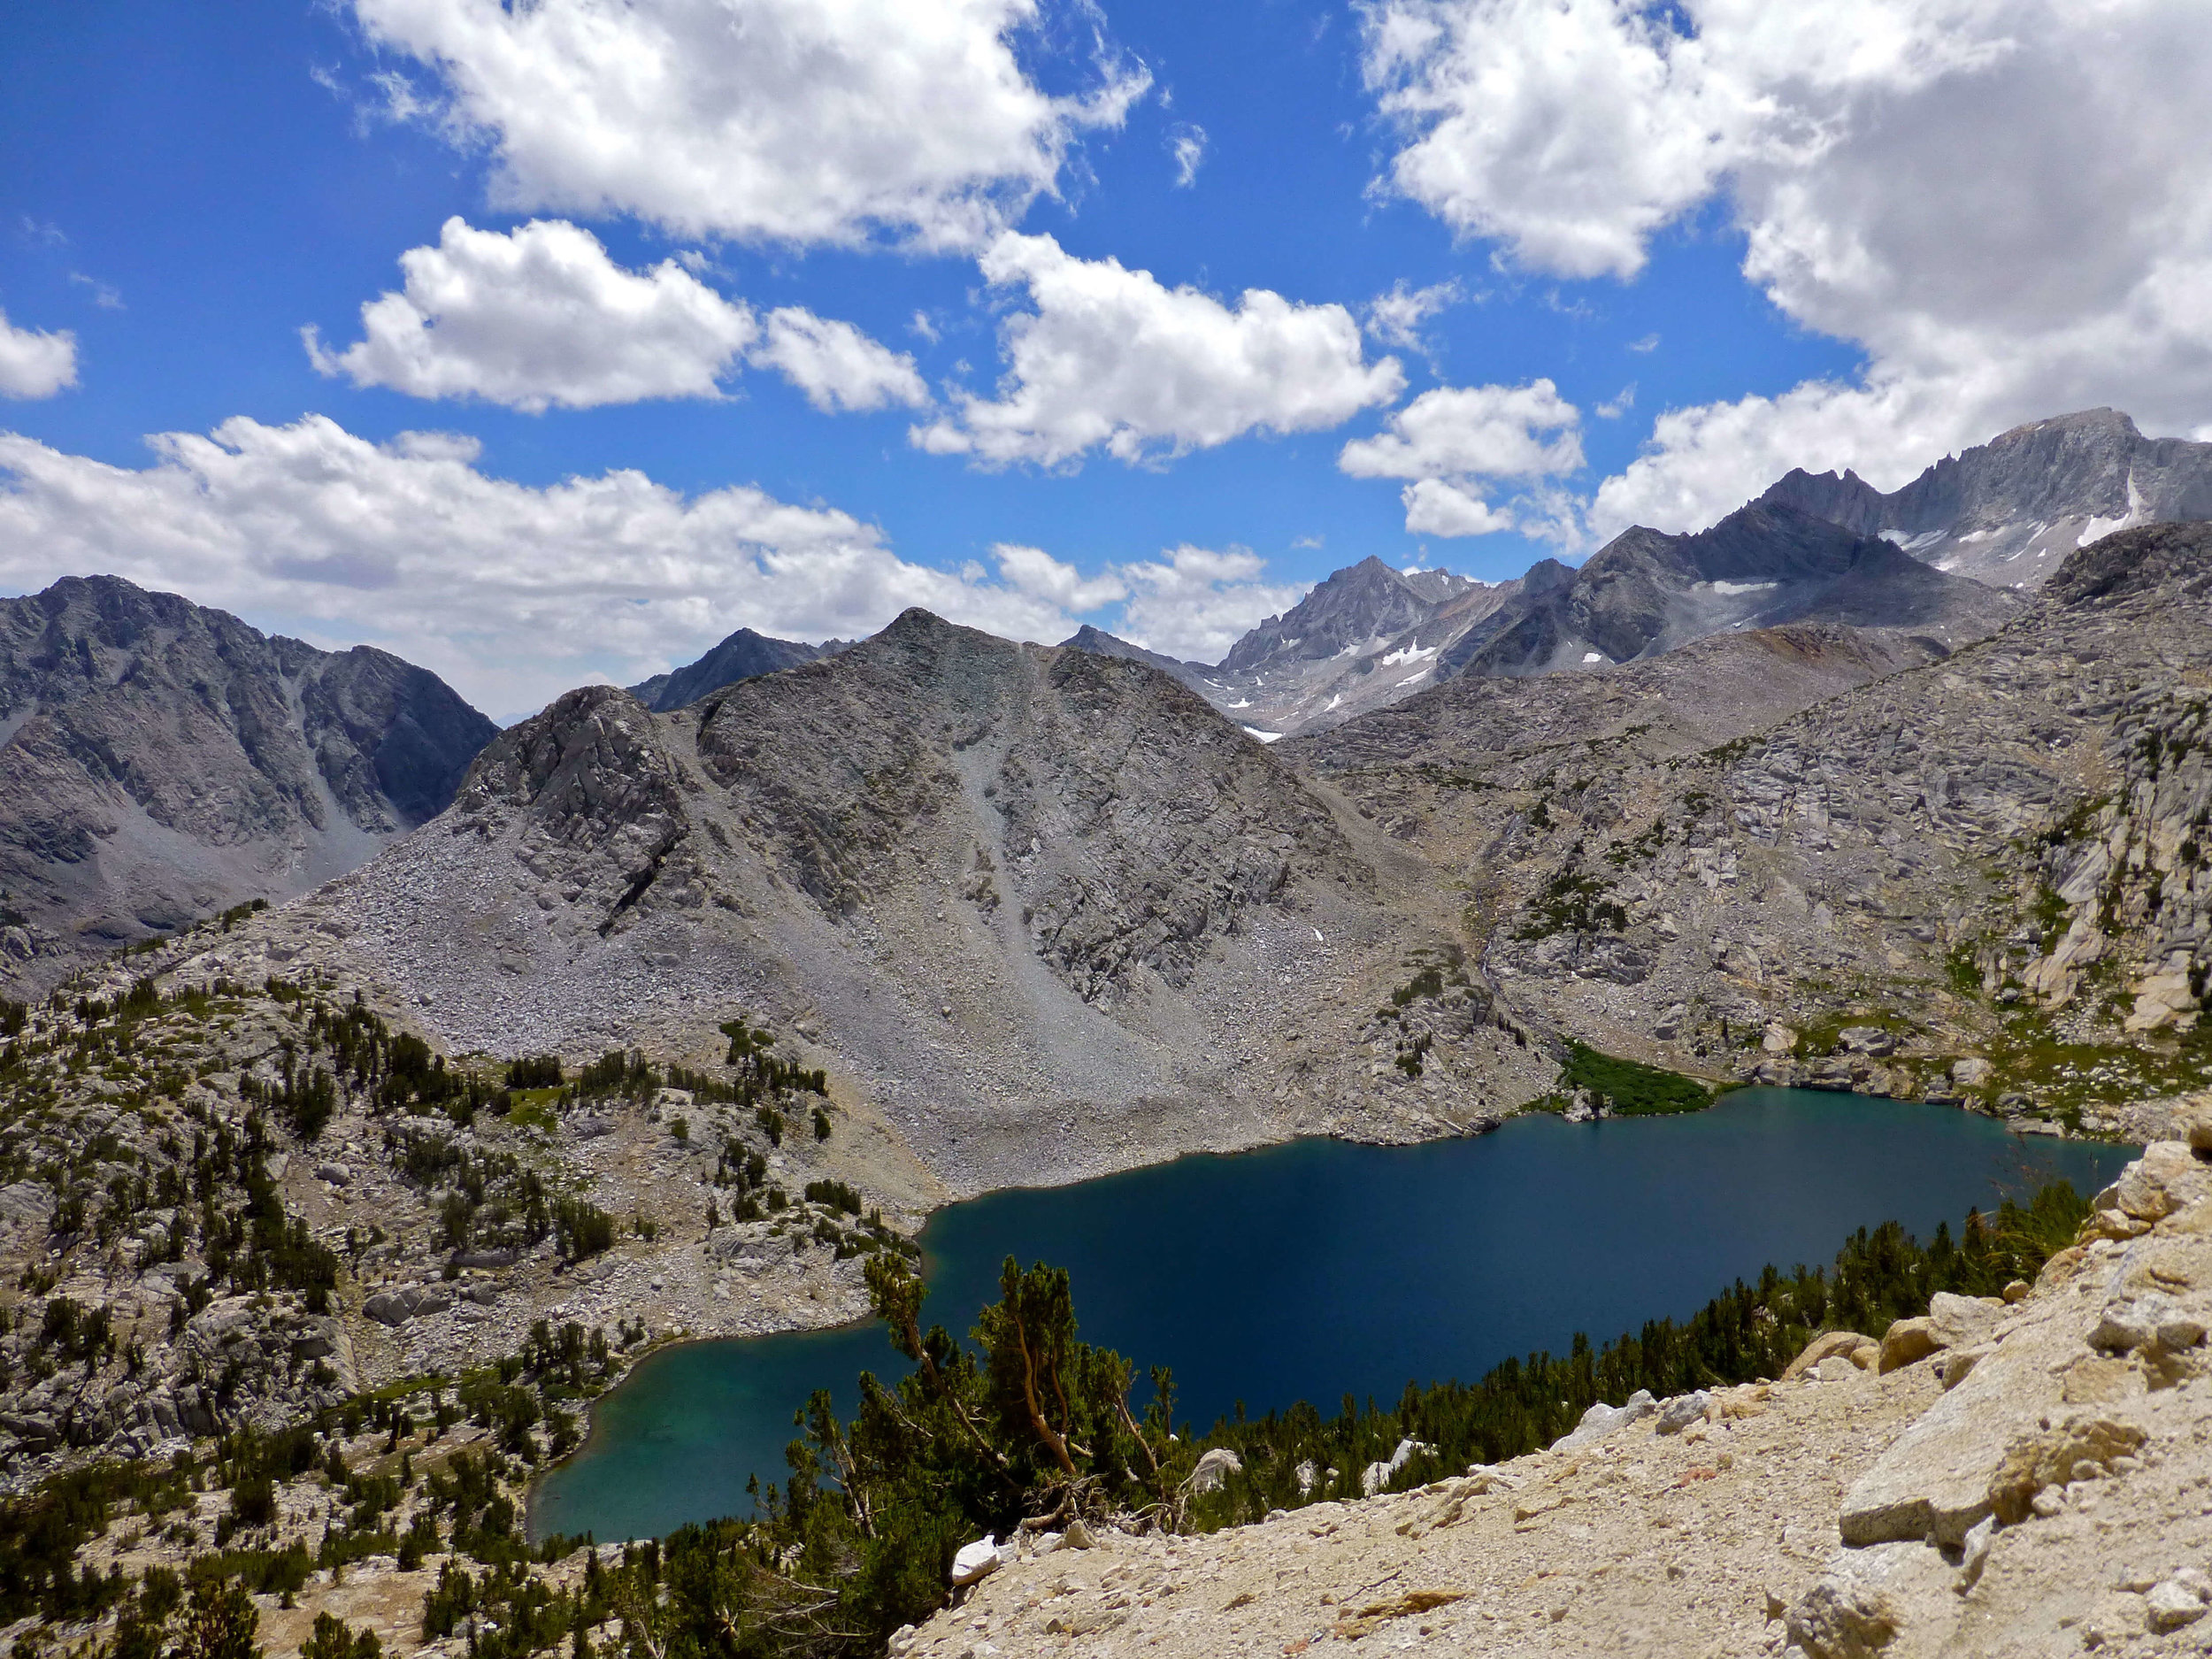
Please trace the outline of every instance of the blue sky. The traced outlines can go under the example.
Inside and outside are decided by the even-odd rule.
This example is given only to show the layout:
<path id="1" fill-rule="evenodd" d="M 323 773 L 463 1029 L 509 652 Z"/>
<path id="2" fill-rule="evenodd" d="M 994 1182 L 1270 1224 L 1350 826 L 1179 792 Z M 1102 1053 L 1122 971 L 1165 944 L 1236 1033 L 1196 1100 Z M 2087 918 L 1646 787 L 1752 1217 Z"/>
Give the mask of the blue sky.
<path id="1" fill-rule="evenodd" d="M 1886 486 L 2013 421 L 2111 401 L 2157 430 L 2200 434 L 2208 423 L 2205 196 L 2158 147 L 2201 150 L 2202 121 L 2151 72 L 2203 51 L 2181 5 L 2116 6 L 2126 64 L 2085 85 L 2066 16 L 1903 0 L 1764 26 L 1732 3 L 1647 13 L 1608 0 L 1057 4 L 942 0 L 880 10 L 856 0 L 542 0 L 534 35 L 488 0 L 241 0 L 224 5 L 0 5 L 0 588 L 109 568 L 328 644 L 370 639 L 435 668 L 503 719 L 587 677 L 632 678 L 694 656 L 735 625 L 810 638 L 878 626 L 908 602 L 1041 640 L 1085 620 L 1202 657 L 1331 570 L 1370 555 L 1502 580 L 1550 553 L 1579 558 L 1628 521 L 1694 528 L 1792 465 L 1858 465 Z M 2085 152 L 2020 103 L 2053 93 L 2126 109 L 2139 136 Z M 689 103 L 594 88 L 626 45 L 671 38 Z M 419 326 L 379 336 L 362 307 L 398 292 Z M 803 388 L 778 340 L 840 346 Z M 1445 299 L 1409 327 L 1374 305 L 1394 290 Z M 581 286 L 500 264 L 529 244 Z M 912 76 L 941 48 L 966 69 Z M 436 267 L 410 287 L 409 250 Z"/>

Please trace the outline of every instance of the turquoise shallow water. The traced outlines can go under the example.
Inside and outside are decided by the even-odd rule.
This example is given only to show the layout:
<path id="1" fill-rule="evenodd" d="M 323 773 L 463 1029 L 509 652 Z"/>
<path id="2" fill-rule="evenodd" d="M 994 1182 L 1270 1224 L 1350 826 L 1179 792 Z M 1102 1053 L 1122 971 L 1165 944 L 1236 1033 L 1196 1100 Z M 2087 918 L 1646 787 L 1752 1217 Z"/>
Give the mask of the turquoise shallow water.
<path id="1" fill-rule="evenodd" d="M 1473 1378 L 1509 1356 L 1564 1348 L 1578 1330 L 1601 1341 L 1659 1316 L 1686 1317 L 1729 1283 L 1767 1264 L 1824 1263 L 1854 1229 L 1895 1218 L 1920 1235 L 2061 1174 L 2087 1191 L 2107 1183 L 2134 1154 L 2125 1148 L 2015 1137 L 1991 1120 L 1948 1109 L 1821 1092 L 1750 1088 L 1694 1116 L 1570 1125 L 1550 1117 L 1517 1118 L 1485 1138 L 1387 1149 L 1317 1140 L 1232 1156 L 1198 1156 L 1067 1187 L 1002 1192 L 941 1210 L 925 1233 L 932 1319 L 964 1332 L 995 1292 L 1004 1256 L 1068 1267 L 1083 1334 L 1135 1360 L 1174 1368 L 1180 1417 L 1208 1424 L 1240 1400 L 1256 1415 L 1305 1397 L 1331 1410 L 1345 1394 L 1393 1401 L 1408 1382 Z M 660 1534 L 687 1521 L 748 1511 L 747 1477 L 780 1481 L 795 1412 L 813 1388 L 828 1386 L 849 1416 L 862 1369 L 894 1375 L 904 1368 L 873 1324 L 839 1331 L 687 1344 L 650 1357 L 598 1407 L 586 1448 L 542 1482 L 532 1502 L 532 1531 L 616 1538 Z"/>

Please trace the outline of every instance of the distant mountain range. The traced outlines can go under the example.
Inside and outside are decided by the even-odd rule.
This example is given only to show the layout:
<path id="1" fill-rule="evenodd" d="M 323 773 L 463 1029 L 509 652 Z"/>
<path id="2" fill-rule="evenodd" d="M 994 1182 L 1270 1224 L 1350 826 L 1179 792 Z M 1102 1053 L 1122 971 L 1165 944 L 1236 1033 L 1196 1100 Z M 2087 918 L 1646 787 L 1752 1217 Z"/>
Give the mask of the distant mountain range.
<path id="1" fill-rule="evenodd" d="M 445 810 L 474 757 L 498 729 L 433 673 L 367 646 L 335 654 L 253 629 L 234 617 L 110 576 L 64 579 L 37 595 L 0 601 L 0 984 L 41 986 L 104 952 L 248 899 L 290 897 L 358 865 L 388 842 Z"/>
<path id="2" fill-rule="evenodd" d="M 1397 572 L 1374 557 L 1335 572 L 1285 616 L 1268 618 L 1237 642 L 1218 666 L 1171 663 L 1088 627 L 1067 643 L 1164 665 L 1225 713 L 1266 738 L 1331 727 L 1463 674 L 1519 677 L 1601 668 L 1657 655 L 1718 632 L 1800 622 L 1904 630 L 1948 649 L 1995 630 L 2076 547 L 2134 525 L 2212 517 L 2212 444 L 2143 437 L 2126 415 L 2103 408 L 2034 423 L 1936 464 L 1901 490 L 1884 495 L 1855 474 L 1793 472 L 1707 532 L 1675 536 L 1639 526 L 1623 533 L 1577 569 L 1545 559 L 1517 580 L 1489 585 L 1437 571 Z"/>
<path id="3" fill-rule="evenodd" d="M 488 748 L 445 817 L 350 874 L 206 946 L 196 972 L 321 974 L 406 1016 L 449 1052 L 595 1054 L 621 1045 L 705 1057 L 733 1008 L 793 1034 L 805 1064 L 826 1069 L 852 1144 L 896 1148 L 954 1194 L 1059 1180 L 1184 1152 L 1330 1133 L 1390 1141 L 1467 1132 L 1558 1087 L 1569 1041 L 1683 1071 L 2050 1110 L 2200 1088 L 2200 1050 L 2131 1039 L 2197 1020 L 2212 884 L 2193 826 L 2212 787 L 2202 738 L 2212 524 L 2141 526 L 2074 552 L 2039 593 L 2010 595 L 1919 565 L 1887 543 L 1770 504 L 1697 537 L 1635 536 L 1594 575 L 1523 582 L 1481 649 L 1548 661 L 1557 638 L 1666 641 L 1693 601 L 1788 607 L 1814 620 L 1729 627 L 1602 672 L 1458 676 L 1391 708 L 1271 746 L 1254 742 L 1159 666 L 1117 651 L 1013 644 L 913 611 L 847 653 L 748 680 L 668 716 L 609 686 L 572 692 Z M 2005 626 L 1954 649 L 1925 625 L 1928 604 L 2003 606 Z M 2064 1023 L 2066 1064 L 2016 1035 L 2030 1011 Z M 1286 617 L 1268 661 L 1308 638 Z M 1648 616 L 1623 566 L 1664 602 Z M 1757 575 L 1760 592 L 1699 593 Z M 1770 565 L 1730 562 L 1755 541 Z"/>
<path id="4" fill-rule="evenodd" d="M 1085 626 L 1066 646 L 1164 672 L 1261 739 L 1323 732 L 1455 680 L 1527 681 L 1649 660 L 1716 635 L 1800 625 L 1879 635 L 1849 649 L 1901 662 L 1946 655 L 2005 626 L 2075 546 L 2124 526 L 2212 514 L 2212 444 L 2144 438 L 2124 414 L 2100 409 L 2025 426 L 1935 465 L 1902 489 L 1884 495 L 1855 475 L 1793 473 L 1709 530 L 1681 536 L 1632 527 L 1575 569 L 1547 558 L 1513 580 L 1487 584 L 1441 571 L 1397 571 L 1371 557 L 1333 574 L 1285 615 L 1265 618 L 1214 665 L 1179 661 Z M 231 616 L 98 576 L 0 603 L 0 985 L 39 988 L 99 953 L 250 898 L 284 898 L 359 865 L 388 842 L 442 810 L 495 727 L 431 673 L 367 647 L 334 654 L 257 633 Z M 818 668 L 851 647 L 777 640 L 741 628 L 698 660 L 630 689 L 653 712 L 666 713 L 761 677 Z"/>
<path id="5" fill-rule="evenodd" d="M 1493 585 L 1440 570 L 1398 570 L 1372 557 L 1333 573 L 1286 614 L 1269 617 L 1239 640 L 1217 665 L 1174 659 L 1087 625 L 1063 644 L 1160 667 L 1264 740 L 1333 726 L 1461 675 L 1524 677 L 1607 667 L 1665 652 L 1718 632 L 1801 622 L 1906 630 L 1949 650 L 2008 621 L 2069 551 L 2122 527 L 2212 517 L 2212 444 L 2144 437 L 2124 413 L 2101 408 L 2027 425 L 1935 465 L 1901 489 L 1885 495 L 1855 474 L 1792 472 L 1708 531 L 1680 536 L 1633 526 L 1576 568 L 1547 558 L 1518 578 Z M 772 640 L 741 628 L 695 663 L 629 688 L 657 712 L 685 706 L 728 684 L 810 662 L 846 646 Z"/>

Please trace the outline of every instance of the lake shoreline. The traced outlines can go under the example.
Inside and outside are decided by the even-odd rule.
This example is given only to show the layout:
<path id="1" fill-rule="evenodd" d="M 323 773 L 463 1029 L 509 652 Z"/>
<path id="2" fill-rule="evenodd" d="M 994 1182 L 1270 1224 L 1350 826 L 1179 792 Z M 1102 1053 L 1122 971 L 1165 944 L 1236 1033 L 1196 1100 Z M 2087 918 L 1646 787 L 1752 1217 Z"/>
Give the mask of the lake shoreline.
<path id="1" fill-rule="evenodd" d="M 1949 1190 L 1959 1198 L 1920 1217 L 1901 1192 L 1928 1173 L 1910 1167 L 1932 1148 L 1949 1145 L 1971 1151 L 1976 1169 L 1997 1173 L 2054 1162 L 2035 1155 L 2069 1149 L 2056 1161 L 2067 1167 L 2125 1162 L 2118 1148 L 2078 1139 L 2003 1134 L 2001 1121 L 1977 1113 L 1919 1115 L 1916 1102 L 1828 1091 L 1774 1091 L 1755 1085 L 1722 1094 L 1712 1108 L 1668 1118 L 1605 1118 L 1591 1125 L 1567 1125 L 1546 1114 L 1516 1114 L 1507 1127 L 1536 1128 L 1536 1141 L 1515 1133 L 1432 1140 L 1411 1146 L 1379 1146 L 1333 1137 L 1310 1137 L 1237 1154 L 1195 1154 L 1071 1186 L 1011 1188 L 939 1208 L 924 1230 L 933 1302 L 924 1316 L 963 1331 L 974 1311 L 954 1286 L 972 1281 L 986 1291 L 995 1283 L 1000 1246 L 1006 1243 L 1025 1261 L 1043 1259 L 1070 1267 L 1086 1335 L 1131 1355 L 1140 1364 L 1165 1359 L 1177 1369 L 1183 1402 L 1209 1422 L 1233 1394 L 1285 1405 L 1288 1377 L 1271 1380 L 1256 1364 L 1248 1381 L 1227 1376 L 1219 1367 L 1189 1366 L 1170 1348 L 1171 1334 L 1146 1334 L 1124 1288 L 1109 1284 L 1116 1268 L 1100 1256 L 1101 1240 L 1079 1227 L 1055 1239 L 1068 1210 L 1113 1217 L 1097 1226 L 1101 1237 L 1146 1228 L 1117 1214 L 1120 1205 L 1156 1202 L 1146 1194 L 1182 1190 L 1188 1208 L 1203 1209 L 1213 1193 L 1235 1213 L 1223 1224 L 1235 1232 L 1271 1225 L 1304 1206 L 1325 1217 L 1323 1228 L 1342 1227 L 1327 1170 L 1369 1171 L 1359 1179 L 1389 1187 L 1408 1179 L 1432 1188 L 1439 1171 L 1459 1169 L 1444 1188 L 1429 1192 L 1432 1226 L 1465 1226 L 1449 1213 L 1465 1183 L 1493 1164 L 1502 1168 L 1525 1162 L 1539 1141 L 1551 1148 L 1540 1187 L 1572 1192 L 1589 1163 L 1617 1164 L 1624 1148 L 1638 1156 L 1604 1179 L 1628 1180 L 1652 1215 L 1673 1215 L 1674 1192 L 1697 1190 L 1709 1178 L 1692 1153 L 1693 1143 L 1724 1148 L 1742 1133 L 1740 1119 L 1756 1120 L 1774 1109 L 1766 1096 L 1786 1094 L 1797 1103 L 1788 1110 L 1830 1124 L 1824 1133 L 1843 1156 L 1856 1156 L 1872 1174 L 1861 1184 L 1869 1202 L 1853 1225 L 1896 1217 L 1925 1236 L 1939 1218 L 1955 1229 L 1971 1202 L 1991 1209 L 1994 1199 L 1958 1170 Z M 719 1375 L 711 1356 L 679 1360 L 674 1356 L 743 1342 L 743 1371 L 762 1387 L 798 1391 L 761 1420 L 768 1425 L 755 1435 L 752 1471 L 782 1478 L 781 1444 L 790 1438 L 789 1411 L 804 1399 L 801 1382 L 849 1395 L 860 1368 L 885 1374 L 895 1369 L 895 1356 L 865 1315 L 833 1326 L 737 1338 L 690 1335 L 657 1345 L 626 1371 L 622 1382 L 593 1402 L 588 1435 L 574 1453 L 533 1479 L 528 1509 L 532 1536 L 588 1530 L 572 1522 L 599 1512 L 596 1503 L 571 1502 L 584 1478 L 580 1467 L 607 1458 L 640 1434 L 693 1433 L 702 1405 L 680 1397 L 668 1409 L 675 1426 L 634 1420 L 642 1396 L 635 1386 L 647 1365 L 677 1366 L 695 1390 L 735 1389 L 718 1409 L 759 1418 L 764 1407 L 742 1390 L 752 1383 Z M 1732 1271 L 1756 1271 L 1762 1262 L 1789 1257 L 1824 1261 L 1851 1229 L 1833 1206 L 1836 1224 L 1746 1236 L 1808 1241 L 1766 1248 L 1686 1259 L 1671 1283 L 1640 1269 L 1612 1265 L 1645 1286 L 1607 1307 L 1585 1307 L 1569 1298 L 1553 1306 L 1544 1295 L 1500 1312 L 1505 1328 L 1551 1332 L 1535 1345 L 1564 1343 L 1569 1325 L 1611 1335 L 1617 1317 L 1634 1325 L 1693 1296 L 1707 1295 Z M 1245 1292 L 1248 1302 L 1265 1302 L 1270 1294 L 1300 1310 L 1302 1319 L 1329 1323 L 1328 1303 L 1372 1299 L 1375 1287 L 1352 1271 L 1317 1266 L 1312 1282 L 1268 1278 L 1263 1263 Z M 1477 1374 L 1495 1341 L 1472 1333 L 1432 1364 L 1407 1351 L 1392 1363 L 1410 1368 L 1372 1386 L 1394 1395 L 1407 1379 Z M 1019 1221 L 1010 1238 L 987 1240 L 975 1231 L 979 1214 L 1040 1217 L 1033 1234 Z M 1300 1382 L 1291 1397 L 1334 1399 L 1340 1381 L 1356 1381 L 1349 1362 L 1333 1366 L 1327 1387 Z M 1353 1227 L 1343 1246 L 1345 1260 L 1380 1259 L 1371 1228 Z M 1253 1352 L 1271 1356 L 1284 1340 L 1280 1331 L 1256 1327 L 1248 1337 Z M 672 1454 L 665 1479 L 695 1486 L 708 1478 Z M 1687 1165 L 1666 1179 L 1638 1174 L 1647 1153 L 1661 1165 Z M 1424 1271 L 1441 1281 L 1468 1266 L 1464 1260 L 1432 1263 Z M 723 1455 L 728 1448 L 718 1429 L 700 1443 L 700 1457 Z M 1486 1238 L 1478 1241 L 1476 1259 L 1487 1261 L 1513 1241 Z M 1345 1353 L 1356 1353 L 1370 1338 L 1349 1329 L 1340 1337 Z M 1160 1282 L 1172 1296 L 1176 1276 L 1171 1268 Z M 1171 1213 L 1152 1225 L 1171 1228 L 1182 1223 Z M 813 1372 L 794 1354 L 815 1354 Z M 1714 1120 L 1686 1137 L 1682 1126 Z M 1193 1247 L 1187 1259 L 1207 1259 L 1204 1249 Z M 1770 1155 L 1754 1147 L 1752 1165 Z M 1636 1248 L 1623 1243 L 1624 1258 L 1632 1258 Z M 1440 1190 L 1450 1200 L 1437 1210 Z M 1263 1195 L 1235 1197 L 1244 1188 Z M 603 1525 L 588 1529 L 612 1537 Z M 1650 1128 L 1667 1140 L 1648 1139 Z M 663 1386 L 649 1380 L 647 1394 Z M 1223 1282 L 1243 1283 L 1234 1273 Z"/>

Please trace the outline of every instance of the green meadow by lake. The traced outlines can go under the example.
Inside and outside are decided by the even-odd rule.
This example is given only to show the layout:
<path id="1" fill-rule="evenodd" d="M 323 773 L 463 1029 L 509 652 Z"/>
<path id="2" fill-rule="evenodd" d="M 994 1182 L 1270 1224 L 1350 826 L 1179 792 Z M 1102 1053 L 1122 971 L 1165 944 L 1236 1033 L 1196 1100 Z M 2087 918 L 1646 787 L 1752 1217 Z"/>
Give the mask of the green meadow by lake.
<path id="1" fill-rule="evenodd" d="M 1330 1410 L 1347 1394 L 1393 1401 L 1409 1382 L 1474 1378 L 1509 1356 L 1564 1348 L 1578 1330 L 1601 1341 L 1659 1316 L 1686 1317 L 1729 1283 L 1775 1264 L 1824 1263 L 1855 1229 L 1894 1218 L 1922 1236 L 2062 1175 L 2086 1192 L 2108 1182 L 2134 1154 L 2130 1148 L 2014 1136 L 1995 1121 L 1954 1110 L 1836 1093 L 1758 1088 L 1738 1091 L 1699 1114 L 1577 1124 L 1531 1115 L 1482 1138 L 1383 1148 L 1317 1139 L 1232 1156 L 1199 1156 L 1064 1187 L 1005 1191 L 940 1210 L 924 1233 L 931 1320 L 964 1333 L 995 1291 L 1005 1256 L 1067 1267 L 1085 1339 L 1174 1370 L 1180 1417 L 1204 1425 L 1240 1403 L 1256 1416 L 1305 1397 Z M 838 1331 L 683 1344 L 651 1356 L 596 1407 L 587 1447 L 541 1481 L 531 1504 L 534 1535 L 657 1536 L 686 1522 L 750 1510 L 747 1479 L 781 1481 L 794 1413 L 814 1388 L 828 1387 L 849 1416 L 863 1369 L 889 1378 L 905 1368 L 874 1323 Z"/>

